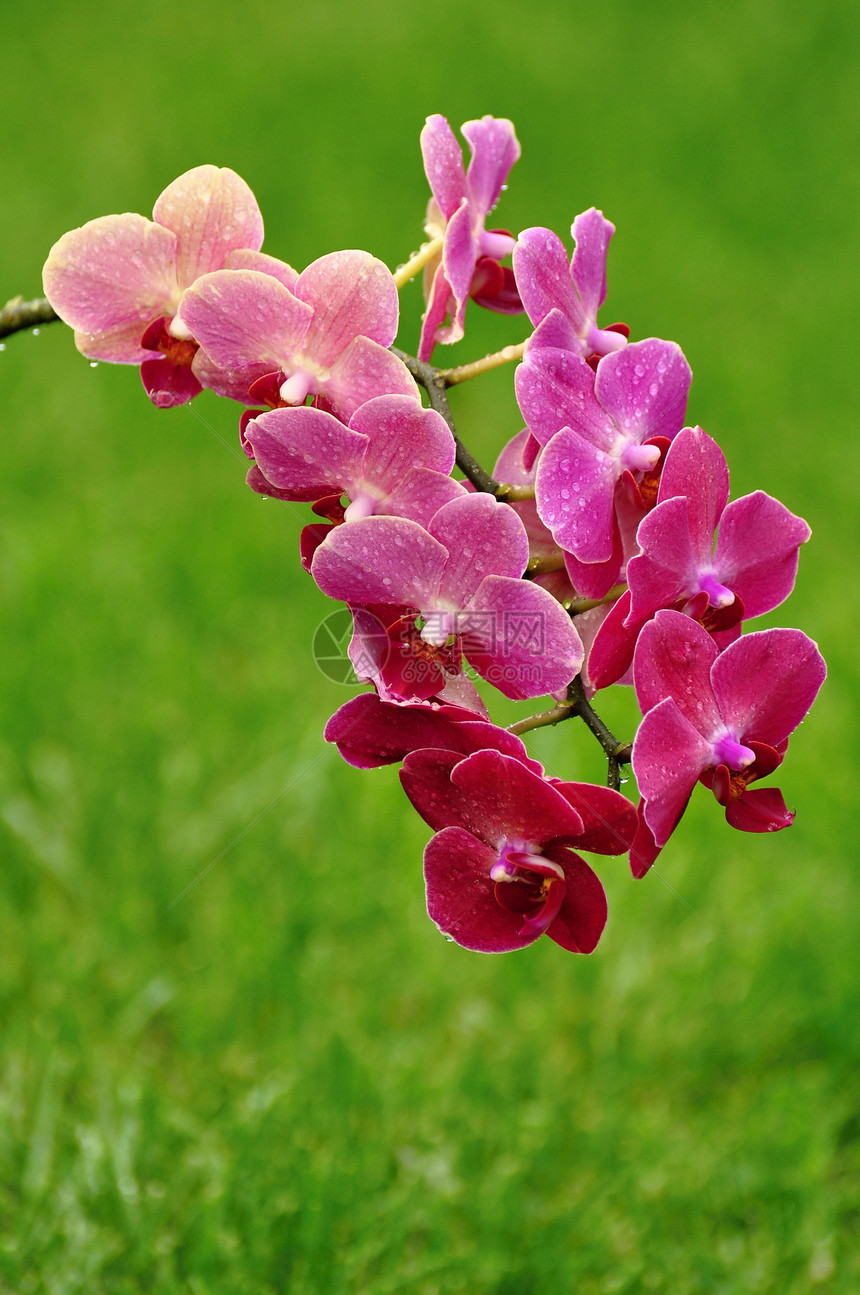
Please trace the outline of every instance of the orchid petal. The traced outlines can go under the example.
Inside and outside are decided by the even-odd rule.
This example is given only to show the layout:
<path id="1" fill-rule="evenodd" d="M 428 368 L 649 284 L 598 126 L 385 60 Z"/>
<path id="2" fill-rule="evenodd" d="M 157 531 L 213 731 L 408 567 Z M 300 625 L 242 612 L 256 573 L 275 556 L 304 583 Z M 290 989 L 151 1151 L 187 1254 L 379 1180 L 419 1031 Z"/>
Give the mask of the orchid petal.
<path id="1" fill-rule="evenodd" d="M 490 870 L 497 857 L 495 852 L 464 829 L 453 826 L 444 829 L 432 837 L 424 851 L 424 870 L 428 914 L 444 934 L 465 948 L 478 952 L 499 953 L 526 947 L 540 937 L 542 930 L 522 932 L 522 916 L 503 907 L 497 902 Z"/>
<path id="2" fill-rule="evenodd" d="M 666 843 L 683 812 L 701 771 L 709 765 L 711 745 L 684 715 L 672 697 L 667 697 L 645 715 L 637 732 L 633 748 L 632 763 L 638 786 L 645 801 L 644 816 L 658 847 Z"/>
<path id="3" fill-rule="evenodd" d="M 509 698 L 524 699 L 556 693 L 565 688 L 581 667 L 584 653 L 580 638 L 569 616 L 551 594 L 531 582 L 502 576 L 487 576 L 460 617 L 463 629 L 463 651 L 472 666 Z"/>
<path id="4" fill-rule="evenodd" d="M 445 273 L 444 267 L 440 260 L 432 278 L 427 305 L 423 318 L 418 350 L 418 358 L 424 362 L 429 361 L 437 341 L 442 342 L 446 340 L 455 341 L 460 339 L 449 337 L 451 330 L 442 327 L 449 310 L 449 306 L 452 296 L 452 290 Z"/>
<path id="5" fill-rule="evenodd" d="M 672 698 L 688 721 L 706 741 L 723 728 L 723 720 L 711 682 L 711 669 L 718 655 L 718 648 L 703 626 L 674 610 L 661 610 L 641 629 L 634 658 L 634 677 L 637 700 L 644 715 L 667 698 Z"/>
<path id="6" fill-rule="evenodd" d="M 225 261 L 224 268 L 233 269 L 248 269 L 267 274 L 277 279 L 292 292 L 300 274 L 288 264 L 267 254 L 247 248 L 241 248 L 231 252 Z"/>
<path id="7" fill-rule="evenodd" d="M 439 597 L 457 607 L 465 607 L 487 574 L 521 577 L 528 561 L 528 540 L 521 522 L 511 507 L 500 503 L 491 495 L 467 493 L 443 507 L 434 517 L 429 529 L 431 534 L 446 547 L 449 554 L 439 591 Z"/>
<path id="8" fill-rule="evenodd" d="M 684 596 L 689 597 L 698 590 L 698 568 L 691 535 L 690 514 L 697 506 L 689 498 L 680 496 L 666 499 L 643 518 L 638 530 L 638 539 L 643 554 L 632 557 L 628 564 L 627 575 L 631 598 L 629 615 L 631 623 L 640 623 L 660 608 L 668 607 Z"/>
<path id="9" fill-rule="evenodd" d="M 469 145 L 472 154 L 466 177 L 467 185 L 476 208 L 484 217 L 495 206 L 511 169 L 519 158 L 521 150 L 512 121 L 487 115 L 478 120 L 467 121 L 460 128 Z"/>
<path id="10" fill-rule="evenodd" d="M 173 233 L 139 215 L 128 213 L 101 217 L 63 235 L 52 247 L 43 270 L 44 291 L 55 311 L 69 325 L 87 338 L 88 353 L 102 358 L 137 363 L 146 356 L 132 343 L 136 329 L 138 343 L 148 323 L 162 315 L 173 315 L 180 296 L 175 270 L 177 240 Z M 110 356 L 105 348 L 115 346 L 121 337 L 122 348 Z"/>
<path id="11" fill-rule="evenodd" d="M 427 118 L 420 136 L 420 143 L 425 171 L 433 194 L 444 218 L 448 220 L 467 194 L 466 181 L 460 146 L 447 120 L 439 114 L 433 114 Z"/>
<path id="12" fill-rule="evenodd" d="M 407 396 L 420 405 L 418 389 L 414 380 L 403 362 L 389 350 L 364 335 L 353 339 L 332 366 L 324 385 L 325 395 L 338 415 L 347 420 L 368 400 L 381 395 Z"/>
<path id="13" fill-rule="evenodd" d="M 588 783 L 574 782 L 560 782 L 554 780 L 552 785 L 578 812 L 583 822 L 583 831 L 576 843 L 576 848 L 605 855 L 615 856 L 628 852 L 637 828 L 638 820 L 634 807 L 623 795 L 611 788 Z"/>
<path id="14" fill-rule="evenodd" d="M 609 561 L 613 552 L 613 506 L 615 486 L 619 473 L 618 461 L 589 442 L 578 431 L 563 429 L 544 448 L 538 467 L 535 484 L 538 513 L 558 544 L 582 562 L 593 563 Z"/>
<path id="15" fill-rule="evenodd" d="M 638 637 L 642 622 L 627 623 L 629 619 L 631 595 L 628 589 L 611 607 L 599 627 L 587 658 L 588 677 L 595 690 L 599 690 L 619 681 L 631 666 Z M 633 562 L 628 567 L 628 574 Z"/>
<path id="16" fill-rule="evenodd" d="M 609 243 L 615 231 L 615 226 L 603 216 L 602 212 L 593 207 L 575 218 L 571 230 L 575 243 L 570 272 L 581 302 L 581 311 L 588 320 L 596 321 L 597 313 L 606 296 L 606 260 Z"/>
<path id="17" fill-rule="evenodd" d="M 381 512 L 410 519 L 428 530 L 437 511 L 448 503 L 463 496 L 466 492 L 461 484 L 448 476 L 424 467 L 417 467 L 409 470 L 399 485 L 393 489 L 380 506 Z"/>
<path id="18" fill-rule="evenodd" d="M 712 670 L 713 690 L 727 727 L 738 740 L 752 739 L 776 747 L 792 733 L 808 712 L 826 676 L 826 667 L 816 644 L 798 629 L 772 629 L 743 636 L 717 657 Z"/>
<path id="19" fill-rule="evenodd" d="M 263 222 L 255 197 L 246 182 L 230 169 L 204 165 L 189 170 L 172 182 L 157 199 L 153 213 L 154 221 L 175 233 L 177 240 L 176 274 L 180 288 L 187 287 L 203 274 L 222 268 L 231 252 L 244 247 L 258 252 L 263 242 Z"/>
<path id="20" fill-rule="evenodd" d="M 730 586 L 743 601 L 746 617 L 751 618 L 772 610 L 788 597 L 794 586 L 798 566 L 799 546 L 807 541 L 811 533 L 806 521 L 792 513 L 780 502 L 761 490 L 729 503 L 721 519 L 714 561 L 714 567 L 719 579 Z"/>
<path id="21" fill-rule="evenodd" d="M 752 790 L 746 790 L 742 796 L 730 802 L 726 809 L 726 818 L 731 827 L 748 832 L 772 832 L 791 826 L 795 818 L 795 813 L 788 810 L 781 792 L 778 788 L 757 788 Z"/>
<path id="22" fill-rule="evenodd" d="M 140 365 L 141 379 L 144 387 L 153 403 L 159 408 L 170 408 L 179 406 L 189 401 L 203 389 L 189 364 L 175 364 L 165 356 L 150 356 Z"/>
<path id="23" fill-rule="evenodd" d="M 331 597 L 355 604 L 403 604 L 425 610 L 433 603 L 448 555 L 446 549 L 417 523 L 402 518 L 371 516 L 335 528 L 315 554 L 311 572 L 318 586 Z"/>
<path id="24" fill-rule="evenodd" d="M 607 356 L 599 364 L 595 380 L 595 397 L 612 417 L 619 429 L 639 443 L 656 436 L 666 436 L 671 440 L 683 425 L 687 399 L 692 376 L 689 365 L 677 344 L 659 339 L 651 338 L 628 344 L 624 349 Z"/>
<path id="25" fill-rule="evenodd" d="M 309 265 L 299 276 L 294 289 L 295 295 L 313 308 L 313 319 L 306 338 L 307 349 L 321 365 L 330 365 L 355 337 L 364 336 L 386 348 L 391 344 L 397 332 L 399 308 L 397 289 L 391 272 L 381 261 L 364 251 L 347 250 L 326 254 Z"/>
<path id="26" fill-rule="evenodd" d="M 644 818 L 644 801 L 640 799 L 637 812 L 639 820 L 639 825 L 631 847 L 629 860 L 632 876 L 636 879 L 640 879 L 646 875 L 661 852 L 662 846 L 657 845 L 652 832 Z"/>
<path id="27" fill-rule="evenodd" d="M 430 749 L 412 752 L 404 761 L 400 777 L 407 795 L 418 813 L 435 831 L 451 825 L 463 828 L 498 850 L 507 844 L 515 844 L 515 848 L 534 849 L 547 841 L 574 842 L 582 829 L 582 819 L 545 779 L 524 766 L 518 759 L 490 749 L 483 749 L 465 758 L 456 753 Z"/>
<path id="28" fill-rule="evenodd" d="M 556 308 L 575 329 L 583 320 L 583 309 L 571 278 L 568 255 L 561 238 L 548 228 L 532 227 L 520 233 L 512 257 L 517 286 L 523 305 L 531 323 L 536 327 Z"/>
<path id="29" fill-rule="evenodd" d="M 264 372 L 289 368 L 292 357 L 301 350 L 312 316 L 311 307 L 296 298 L 277 278 L 252 270 L 220 270 L 204 276 L 184 292 L 177 318 L 217 365 L 238 377 L 243 372 L 256 372 L 265 364 Z"/>
<path id="30" fill-rule="evenodd" d="M 422 408 L 414 399 L 401 395 L 387 395 L 370 399 L 358 408 L 350 421 L 351 429 L 368 437 L 368 445 L 365 466 L 367 477 L 388 493 L 400 483 L 409 469 L 415 466 L 432 469 L 438 473 L 449 473 L 454 466 L 455 446 L 452 434 L 443 417 L 434 410 Z"/>
<path id="31" fill-rule="evenodd" d="M 399 762 L 412 751 L 431 748 L 458 752 L 465 756 L 477 750 L 495 748 L 532 766 L 522 742 L 518 737 L 492 724 L 479 720 L 473 713 L 453 707 L 440 708 L 419 704 L 405 706 L 383 701 L 375 694 L 363 694 L 342 705 L 327 723 L 324 734 L 325 740 L 336 744 L 342 757 L 355 767 L 367 768 Z"/>
<path id="32" fill-rule="evenodd" d="M 318 409 L 299 407 L 276 409 L 262 414 L 247 424 L 245 437 L 265 478 L 281 491 L 289 491 L 289 498 L 299 501 L 313 501 L 329 494 L 347 492 L 359 480 L 369 438 L 348 428 L 332 415 Z"/>
<path id="33" fill-rule="evenodd" d="M 542 348 L 528 353 L 515 372 L 515 386 L 518 403 L 531 433 L 543 446 L 564 427 L 571 428 L 596 447 L 605 451 L 612 450 L 618 435 L 609 416 L 595 395 L 595 375 L 583 358 L 568 351 Z"/>
<path id="34" fill-rule="evenodd" d="M 667 451 L 661 473 L 657 499 L 658 505 L 675 496 L 685 496 L 689 501 L 689 528 L 695 561 L 701 564 L 710 563 L 712 556 L 715 531 L 725 508 L 729 495 L 729 475 L 725 457 L 716 442 L 699 427 L 681 429 Z"/>
<path id="35" fill-rule="evenodd" d="M 546 857 L 562 865 L 565 875 L 565 892 L 558 914 L 546 929 L 546 934 L 555 942 L 570 952 L 588 954 L 594 950 L 604 930 L 608 913 L 605 891 L 598 877 L 586 862 L 571 850 L 557 848 L 545 851 Z"/>

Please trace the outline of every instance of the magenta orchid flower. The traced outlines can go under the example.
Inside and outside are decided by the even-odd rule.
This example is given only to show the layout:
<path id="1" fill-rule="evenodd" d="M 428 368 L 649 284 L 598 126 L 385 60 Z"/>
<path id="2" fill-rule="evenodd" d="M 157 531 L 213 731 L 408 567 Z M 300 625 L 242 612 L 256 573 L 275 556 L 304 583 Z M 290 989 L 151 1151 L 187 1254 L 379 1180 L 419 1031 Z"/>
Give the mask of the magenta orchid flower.
<path id="1" fill-rule="evenodd" d="M 634 482 L 655 467 L 661 456 L 660 439 L 671 441 L 682 427 L 691 377 L 690 368 L 677 344 L 652 338 L 633 343 L 601 360 L 595 374 L 585 360 L 569 352 L 546 347 L 531 351 L 516 372 L 517 398 L 532 435 L 544 446 L 535 481 L 538 511 L 558 544 L 583 564 L 608 562 L 619 549 L 615 520 L 616 487 L 625 475 Z"/>
<path id="2" fill-rule="evenodd" d="M 397 394 L 418 398 L 417 387 L 403 362 L 387 350 L 397 333 L 399 304 L 394 278 L 383 263 L 364 251 L 350 250 L 323 255 L 297 276 L 292 286 L 257 271 L 217 271 L 198 280 L 184 295 L 178 319 L 209 355 L 220 372 L 210 380 L 215 392 L 251 404 L 250 388 L 263 377 L 276 373 L 280 399 L 287 405 L 303 405 L 309 395 L 324 400 L 336 415 L 347 421 L 361 404 L 375 396 Z"/>
<path id="3" fill-rule="evenodd" d="M 279 408 L 257 416 L 245 426 L 245 439 L 259 471 L 249 476 L 249 484 L 260 493 L 297 501 L 314 501 L 329 496 L 347 495 L 350 501 L 343 514 L 346 522 L 378 513 L 407 517 L 425 526 L 442 505 L 465 493 L 464 487 L 447 475 L 454 466 L 455 446 L 450 429 L 440 414 L 424 407 L 408 395 L 378 396 L 359 406 L 346 426 L 327 411 L 306 407 Z"/>
<path id="4" fill-rule="evenodd" d="M 324 593 L 353 605 L 386 604 L 406 605 L 424 618 L 421 639 L 435 649 L 455 640 L 477 672 L 511 698 L 528 698 L 561 691 L 576 674 L 583 658 L 580 640 L 564 610 L 545 590 L 520 579 L 528 561 L 528 541 L 522 524 L 511 508 L 484 494 L 467 494 L 441 507 L 427 529 L 406 519 L 373 515 L 334 529 L 315 552 L 310 572 Z"/>
<path id="5" fill-rule="evenodd" d="M 466 305 L 470 295 L 489 308 L 506 313 L 519 313 L 522 309 L 510 269 L 504 272 L 497 262 L 512 252 L 516 240 L 505 232 L 485 229 L 486 217 L 497 202 L 508 175 L 521 153 L 512 122 L 487 116 L 464 124 L 461 128 L 472 152 L 468 172 L 464 171 L 460 145 L 446 119 L 438 114 L 428 117 L 421 134 L 422 154 L 432 193 L 425 226 L 431 238 L 445 235 L 441 254 L 428 264 L 425 274 L 426 308 L 418 351 L 419 359 L 429 360 L 435 343 L 454 343 L 463 337 Z"/>
<path id="6" fill-rule="evenodd" d="M 800 546 L 811 534 L 808 524 L 767 493 L 758 491 L 728 503 L 730 473 L 718 444 L 699 427 L 682 429 L 667 451 L 658 489 L 656 507 L 641 520 L 637 535 L 641 552 L 626 565 L 629 590 L 614 606 L 595 641 L 589 660 L 590 677 L 601 689 L 620 678 L 631 665 L 639 630 L 661 608 L 674 608 L 703 623 L 722 648 L 739 635 L 741 622 L 773 610 L 789 596 L 795 584 Z"/>
<path id="7" fill-rule="evenodd" d="M 569 351 L 583 358 L 593 354 L 602 356 L 621 349 L 627 344 L 627 333 L 617 328 L 602 330 L 597 327 L 597 314 L 606 297 L 606 259 L 609 242 L 616 229 L 597 209 L 592 208 L 576 217 L 571 228 L 575 249 L 569 265 L 563 242 L 551 230 L 538 227 L 527 229 L 519 235 L 513 254 L 513 271 L 523 306 L 535 330 L 527 344 L 527 351 L 546 346 Z"/>
<path id="8" fill-rule="evenodd" d="M 640 633 L 633 665 L 636 695 L 644 716 L 634 741 L 632 763 L 644 804 L 643 817 L 657 847 L 663 847 L 674 829 L 698 779 L 711 788 L 733 827 L 752 832 L 773 831 L 789 826 L 794 819 L 777 788 L 748 791 L 748 784 L 771 773 L 782 761 L 790 735 L 807 714 L 826 676 L 826 667 L 816 645 L 798 629 L 773 629 L 742 636 L 721 653 L 703 626 L 675 610 L 660 610 Z"/>
<path id="9" fill-rule="evenodd" d="M 208 272 L 235 266 L 288 277 L 295 274 L 288 266 L 259 252 L 263 239 L 263 221 L 252 191 L 234 171 L 205 164 L 186 172 L 166 188 L 155 203 L 152 221 L 133 213 L 101 217 L 65 234 L 52 248 L 44 268 L 44 290 L 56 313 L 75 330 L 76 347 L 90 359 L 139 365 L 144 385 L 155 405 L 167 407 L 187 402 L 205 386 L 207 367 L 191 333 L 175 320 L 186 289 Z"/>
<path id="10" fill-rule="evenodd" d="M 570 846 L 611 855 L 628 850 L 636 821 L 634 808 L 617 792 L 587 784 L 550 782 L 513 756 L 484 748 L 464 758 L 454 751 L 418 750 L 405 758 L 400 777 L 410 801 L 435 832 L 424 853 L 428 913 L 442 932 L 466 948 L 494 954 L 526 947 L 545 933 L 569 952 L 589 953 L 596 947 L 607 918 L 606 898 L 601 883 L 590 867 Z"/>

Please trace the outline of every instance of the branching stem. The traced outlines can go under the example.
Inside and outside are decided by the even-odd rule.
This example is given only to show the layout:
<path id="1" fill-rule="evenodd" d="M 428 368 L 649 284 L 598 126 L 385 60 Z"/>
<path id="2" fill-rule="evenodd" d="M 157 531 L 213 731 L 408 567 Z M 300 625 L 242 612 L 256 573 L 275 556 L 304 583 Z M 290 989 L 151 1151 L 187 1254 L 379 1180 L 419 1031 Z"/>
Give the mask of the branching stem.
<path id="1" fill-rule="evenodd" d="M 59 316 L 54 311 L 47 299 L 39 298 L 27 301 L 19 294 L 7 302 L 0 311 L 0 338 L 58 320 Z"/>
<path id="2" fill-rule="evenodd" d="M 507 731 L 520 735 L 541 727 L 552 726 L 574 716 L 580 717 L 599 742 L 608 758 L 607 785 L 617 791 L 621 788 L 620 767 L 631 762 L 632 744 L 620 742 L 592 707 L 585 695 L 581 675 L 577 675 L 568 688 L 566 699 L 551 709 L 510 725 Z"/>
<path id="3" fill-rule="evenodd" d="M 467 479 L 481 492 L 493 494 L 498 500 L 509 502 L 534 498 L 534 486 L 518 486 L 511 483 L 499 483 L 481 466 L 459 438 L 447 396 L 447 390 L 451 383 L 450 375 L 459 370 L 442 370 L 403 351 L 392 345 L 391 350 L 407 367 L 415 379 L 427 392 L 430 406 L 444 418 L 454 438 L 456 449 L 456 463 Z M 519 348 L 504 348 L 513 352 Z M 483 372 L 483 368 L 477 368 L 476 373 Z"/>

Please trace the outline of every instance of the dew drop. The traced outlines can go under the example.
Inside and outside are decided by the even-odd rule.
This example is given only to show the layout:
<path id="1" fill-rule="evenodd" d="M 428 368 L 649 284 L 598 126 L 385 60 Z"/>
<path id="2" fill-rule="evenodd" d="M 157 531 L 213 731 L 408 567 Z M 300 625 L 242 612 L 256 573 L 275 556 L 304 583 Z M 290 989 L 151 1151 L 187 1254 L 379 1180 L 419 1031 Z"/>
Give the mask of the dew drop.
<path id="1" fill-rule="evenodd" d="M 649 390 L 649 394 L 653 397 L 657 396 L 659 389 L 659 384 L 655 382 L 650 385 Z"/>
<path id="2" fill-rule="evenodd" d="M 32 329 L 32 335 L 34 336 L 38 336 L 40 332 L 40 330 L 37 326 Z"/>
<path id="3" fill-rule="evenodd" d="M 98 361 L 90 361 L 88 366 L 94 369 L 94 368 L 98 367 Z"/>
<path id="4" fill-rule="evenodd" d="M 5 351 L 6 347 L 6 343 L 0 343 L 0 351 Z"/>

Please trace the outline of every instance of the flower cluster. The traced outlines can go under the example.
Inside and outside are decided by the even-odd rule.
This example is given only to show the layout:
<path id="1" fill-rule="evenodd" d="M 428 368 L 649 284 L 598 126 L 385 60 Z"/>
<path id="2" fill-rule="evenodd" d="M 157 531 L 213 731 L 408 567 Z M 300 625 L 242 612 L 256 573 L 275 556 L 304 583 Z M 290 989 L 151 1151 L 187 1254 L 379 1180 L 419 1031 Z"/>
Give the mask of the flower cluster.
<path id="1" fill-rule="evenodd" d="M 372 688 L 339 707 L 324 735 L 358 769 L 400 763 L 403 790 L 434 833 L 423 858 L 429 915 L 447 936 L 470 949 L 496 953 L 526 946 L 545 934 L 568 951 L 591 953 L 607 921 L 606 899 L 598 874 L 579 854 L 629 855 L 633 876 L 643 877 L 676 828 L 697 781 L 713 792 L 731 827 L 749 832 L 779 831 L 794 820 L 778 788 L 749 788 L 776 770 L 825 677 L 824 663 L 814 643 L 797 629 L 744 630 L 744 622 L 777 608 L 793 589 L 806 523 L 762 490 L 729 502 L 729 469 L 716 441 L 686 418 L 692 372 L 678 344 L 658 338 L 631 339 L 626 324 L 600 322 L 612 225 L 595 207 L 575 216 L 571 257 L 556 232 L 533 226 L 516 237 L 487 223 L 521 150 L 511 122 L 489 116 L 461 127 L 471 153 L 467 168 L 449 122 L 429 117 L 420 142 L 431 193 L 425 226 L 429 242 L 394 272 L 365 250 L 329 251 L 300 272 L 263 251 L 263 221 L 251 190 L 233 171 L 202 165 L 175 180 L 156 201 L 152 221 L 135 214 L 102 217 L 59 238 L 43 270 L 46 295 L 87 357 L 139 366 L 144 387 L 159 408 L 186 403 L 205 387 L 244 406 L 238 430 L 253 491 L 313 506 L 300 540 L 300 560 L 322 593 L 347 605 L 354 625 L 349 653 L 356 675 Z M 446 391 L 460 382 L 514 359 L 516 396 L 525 426 L 501 446 L 493 477 L 476 463 L 456 431 Z M 522 734 L 575 716 L 584 721 L 609 758 L 607 786 L 559 780 L 528 753 Z M 472 364 L 446 370 L 431 363 L 436 347 L 462 339 L 469 302 L 529 321 L 527 339 Z M 599 690 L 632 683 L 643 718 L 631 746 L 613 737 L 591 704 Z M 425 307 L 417 357 L 396 350 L 400 288 L 423 271 Z M 491 721 L 480 679 L 514 701 L 550 697 L 550 708 L 504 729 Z M 620 793 L 619 766 L 631 762 L 641 797 L 636 807 Z"/>

